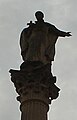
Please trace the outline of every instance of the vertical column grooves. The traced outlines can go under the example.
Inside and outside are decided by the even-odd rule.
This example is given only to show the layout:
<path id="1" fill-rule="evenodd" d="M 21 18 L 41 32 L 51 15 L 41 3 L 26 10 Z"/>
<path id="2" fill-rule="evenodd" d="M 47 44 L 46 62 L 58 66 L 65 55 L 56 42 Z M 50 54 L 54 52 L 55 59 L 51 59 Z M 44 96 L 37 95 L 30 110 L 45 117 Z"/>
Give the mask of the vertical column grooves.
<path id="1" fill-rule="evenodd" d="M 23 114 L 22 118 L 26 118 L 21 120 L 47 120 L 47 108 L 48 110 L 47 106 L 43 103 L 39 101 L 31 101 L 24 103 L 22 106 L 22 114 L 23 112 L 22 116 Z"/>

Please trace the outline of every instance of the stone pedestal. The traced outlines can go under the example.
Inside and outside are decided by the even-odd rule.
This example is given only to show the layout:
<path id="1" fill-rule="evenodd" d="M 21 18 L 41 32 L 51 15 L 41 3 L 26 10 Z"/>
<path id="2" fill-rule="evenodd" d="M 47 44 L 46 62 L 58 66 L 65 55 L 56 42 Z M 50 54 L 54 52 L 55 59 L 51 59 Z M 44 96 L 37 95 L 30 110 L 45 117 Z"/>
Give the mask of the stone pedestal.
<path id="1" fill-rule="evenodd" d="M 47 113 L 49 110 L 49 103 L 50 105 L 52 100 L 57 98 L 59 94 L 59 90 L 61 90 L 55 85 L 56 79 L 56 77 L 53 77 L 51 73 L 49 71 L 51 70 L 47 69 L 47 66 L 44 67 L 43 67 L 39 69 L 33 70 L 34 69 L 24 69 L 24 67 L 19 70 L 10 70 L 11 75 L 11 79 L 15 86 L 16 90 L 19 95 L 17 98 L 17 100 L 21 103 L 20 107 L 21 113 L 21 120 L 47 120 Z M 29 66 L 27 67 L 29 68 Z"/>

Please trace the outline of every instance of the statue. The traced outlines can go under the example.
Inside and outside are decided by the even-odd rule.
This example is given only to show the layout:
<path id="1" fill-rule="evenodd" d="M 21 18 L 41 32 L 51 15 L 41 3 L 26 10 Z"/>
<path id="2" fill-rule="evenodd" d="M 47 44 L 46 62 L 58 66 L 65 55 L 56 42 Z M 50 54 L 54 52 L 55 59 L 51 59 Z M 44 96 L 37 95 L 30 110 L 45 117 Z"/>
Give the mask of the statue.
<path id="1" fill-rule="evenodd" d="M 19 96 L 18 95 L 17 100 L 21 103 L 20 107 L 21 113 L 21 120 L 43 120 L 47 120 L 47 114 L 49 110 L 49 104 L 51 104 L 51 101 L 55 99 L 59 96 L 59 92 L 60 90 L 56 85 L 56 76 L 54 76 L 52 75 L 51 66 L 52 61 L 54 61 L 55 51 L 55 45 L 57 41 L 58 37 L 63 37 L 67 36 L 67 37 L 71 36 L 70 32 L 64 32 L 59 30 L 53 25 L 46 22 L 44 22 L 44 15 L 41 11 L 37 11 L 35 14 L 37 21 L 36 20 L 33 24 L 31 20 L 29 24 L 28 22 L 29 27 L 25 28 L 22 32 L 20 38 L 20 40 L 21 54 L 24 62 L 21 64 L 20 69 L 21 70 L 16 70 L 10 69 L 11 77 L 11 81 L 13 82 L 17 92 Z M 41 113 L 43 114 L 40 114 Z M 37 117 L 38 116 L 40 117 Z"/>
<path id="2" fill-rule="evenodd" d="M 55 45 L 57 41 L 58 37 L 69 37 L 71 36 L 70 32 L 66 32 L 58 30 L 55 26 L 49 23 L 45 22 L 44 21 L 44 15 L 41 11 L 37 11 L 35 14 L 37 21 L 36 20 L 34 24 L 31 20 L 27 25 L 30 25 L 22 31 L 20 38 L 20 40 L 21 54 L 24 62 L 20 65 L 20 70 L 16 70 L 10 69 L 11 76 L 11 80 L 14 84 L 16 88 L 16 90 L 19 95 L 17 98 L 17 100 L 21 102 L 21 107 L 24 100 L 33 99 L 37 101 L 37 98 L 36 93 L 38 96 L 38 100 L 39 98 L 39 93 L 40 95 L 40 101 L 43 101 L 48 105 L 51 103 L 51 100 L 55 99 L 59 96 L 59 92 L 60 90 L 56 85 L 56 76 L 53 76 L 51 69 L 51 65 L 53 60 L 54 62 L 55 50 Z M 23 110 L 21 110 L 22 112 L 23 114 Z M 23 115 L 22 113 L 22 117 L 23 119 Z"/>
<path id="3" fill-rule="evenodd" d="M 37 11 L 35 14 L 37 21 L 34 22 L 36 23 L 32 23 L 32 21 L 30 21 L 29 25 L 28 23 L 29 27 L 26 28 L 22 31 L 20 39 L 21 54 L 23 59 L 25 62 L 30 61 L 32 62 L 35 61 L 37 62 L 38 61 L 42 63 L 44 65 L 45 65 L 53 61 L 54 61 L 55 51 L 55 45 L 57 41 L 58 37 L 64 37 L 68 36 L 67 37 L 71 36 L 70 32 L 67 32 L 61 31 L 58 29 L 53 25 L 49 23 L 45 22 L 44 21 L 44 15 L 41 11 Z"/>

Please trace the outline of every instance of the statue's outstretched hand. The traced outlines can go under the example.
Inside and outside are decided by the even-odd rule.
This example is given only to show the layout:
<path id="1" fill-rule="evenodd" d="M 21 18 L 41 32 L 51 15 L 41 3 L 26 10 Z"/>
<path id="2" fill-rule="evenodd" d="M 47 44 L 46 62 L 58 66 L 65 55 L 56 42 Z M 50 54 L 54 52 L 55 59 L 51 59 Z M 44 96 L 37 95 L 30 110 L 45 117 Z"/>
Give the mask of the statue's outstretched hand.
<path id="1" fill-rule="evenodd" d="M 69 34 L 72 32 L 66 32 L 66 36 L 69 37 L 73 35 Z"/>

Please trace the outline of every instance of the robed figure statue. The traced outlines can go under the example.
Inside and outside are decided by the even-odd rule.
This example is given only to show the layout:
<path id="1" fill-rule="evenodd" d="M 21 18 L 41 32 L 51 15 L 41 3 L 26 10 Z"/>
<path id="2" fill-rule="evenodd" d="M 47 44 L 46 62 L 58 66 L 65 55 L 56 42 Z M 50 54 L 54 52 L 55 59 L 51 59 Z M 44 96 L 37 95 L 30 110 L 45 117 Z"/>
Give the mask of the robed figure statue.
<path id="1" fill-rule="evenodd" d="M 41 11 L 37 11 L 35 14 L 37 21 L 34 22 L 36 23 L 32 23 L 32 21 L 30 21 L 29 25 L 28 23 L 29 27 L 26 28 L 22 31 L 20 39 L 21 53 L 22 57 L 25 62 L 29 61 L 33 62 L 31 61 L 36 61 L 36 62 L 38 61 L 44 64 L 47 64 L 53 61 L 54 61 L 55 51 L 55 45 L 58 38 L 59 37 L 71 36 L 70 32 L 67 32 L 61 31 L 58 29 L 53 25 L 46 22 L 44 22 L 44 15 Z"/>

